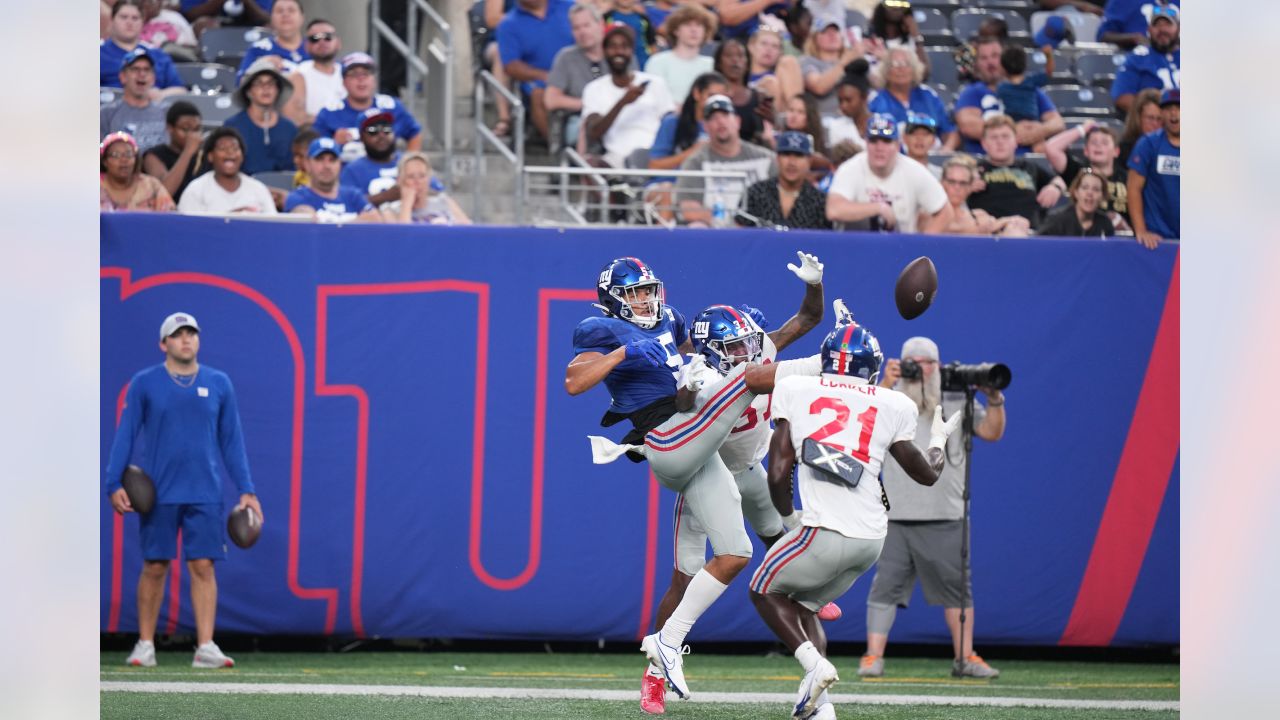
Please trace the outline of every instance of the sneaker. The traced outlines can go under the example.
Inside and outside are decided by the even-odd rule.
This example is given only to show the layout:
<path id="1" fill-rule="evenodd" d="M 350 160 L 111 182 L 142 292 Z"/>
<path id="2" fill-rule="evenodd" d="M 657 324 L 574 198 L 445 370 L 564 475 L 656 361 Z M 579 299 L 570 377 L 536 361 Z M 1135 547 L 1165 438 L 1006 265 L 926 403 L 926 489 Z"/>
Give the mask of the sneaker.
<path id="1" fill-rule="evenodd" d="M 863 655 L 857 673 L 861 677 L 882 677 L 884 672 L 884 660 L 882 656 L 876 655 Z"/>
<path id="2" fill-rule="evenodd" d="M 665 713 L 666 682 L 663 676 L 651 674 L 647 669 L 642 680 L 641 701 L 641 708 L 644 713 L 657 715 Z"/>
<path id="3" fill-rule="evenodd" d="M 234 660 L 223 653 L 213 641 L 197 647 L 192 663 L 192 668 L 229 668 L 234 667 Z"/>
<path id="4" fill-rule="evenodd" d="M 155 650 L 153 641 L 148 641 L 138 640 L 126 661 L 126 665 L 138 667 L 152 667 L 156 666 Z"/>
<path id="5" fill-rule="evenodd" d="M 836 669 L 828 659 L 821 658 L 814 668 L 806 673 L 800 684 L 796 702 L 792 714 L 793 718 L 802 719 L 812 717 L 818 708 L 818 700 L 827 688 L 834 684 L 839 679 Z"/>
<path id="6" fill-rule="evenodd" d="M 643 639 L 641 649 L 653 665 L 661 669 L 672 690 L 682 699 L 689 699 L 690 693 L 683 674 L 683 655 L 688 654 L 689 650 L 687 645 L 680 648 L 671 647 L 660 640 L 661 632 L 647 636 Z"/>
<path id="7" fill-rule="evenodd" d="M 999 677 L 1000 671 L 990 666 L 978 654 L 971 654 L 963 660 L 957 659 L 953 661 L 952 677 L 965 677 L 987 679 L 993 679 Z"/>
<path id="8" fill-rule="evenodd" d="M 819 619 L 825 622 L 829 622 L 837 620 L 842 616 L 842 611 L 840 607 L 833 602 L 831 602 L 822 607 L 817 614 Z"/>
<path id="9" fill-rule="evenodd" d="M 837 716 L 833 704 L 828 700 L 825 691 L 818 699 L 818 707 L 816 712 L 811 716 L 811 720 L 836 720 Z"/>

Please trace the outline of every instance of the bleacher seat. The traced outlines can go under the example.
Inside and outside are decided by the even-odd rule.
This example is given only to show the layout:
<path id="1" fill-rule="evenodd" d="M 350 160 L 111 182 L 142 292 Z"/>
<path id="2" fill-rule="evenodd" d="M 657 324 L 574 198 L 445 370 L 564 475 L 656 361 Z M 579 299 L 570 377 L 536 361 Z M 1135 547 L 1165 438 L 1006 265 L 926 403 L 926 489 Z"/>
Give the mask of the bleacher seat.
<path id="1" fill-rule="evenodd" d="M 258 40 L 268 35 L 269 31 L 263 28 L 223 27 L 221 28 L 210 28 L 203 33 L 200 39 L 200 57 L 206 62 L 215 62 L 238 67 L 249 46 Z"/>
<path id="2" fill-rule="evenodd" d="M 234 104 L 231 94 L 221 94 L 217 95 L 190 95 L 183 98 L 193 104 L 200 111 L 202 124 L 206 128 L 220 126 L 230 117 L 241 110 Z"/>
<path id="3" fill-rule="evenodd" d="M 1073 9 L 1061 9 L 1057 12 L 1043 11 L 1031 12 L 1029 27 L 1030 32 L 1034 34 L 1041 29 L 1050 15 L 1060 14 L 1071 24 L 1077 43 L 1084 42 L 1096 42 L 1097 31 L 1101 23 L 1101 17 L 1090 14 L 1078 12 Z"/>
<path id="4" fill-rule="evenodd" d="M 1076 78 L 1070 58 L 1060 50 L 1054 50 L 1053 54 L 1055 65 L 1055 70 L 1051 77 L 1053 84 L 1077 84 Z M 1034 48 L 1028 51 L 1028 72 L 1043 72 L 1046 66 L 1047 58 L 1042 50 L 1038 48 Z"/>
<path id="5" fill-rule="evenodd" d="M 869 24 L 869 19 L 862 13 L 856 10 L 846 9 L 845 28 L 861 28 L 865 32 Z"/>
<path id="6" fill-rule="evenodd" d="M 913 9 L 918 11 L 922 9 L 933 9 L 937 10 L 947 18 L 955 11 L 961 8 L 961 4 L 960 0 L 915 0 L 912 4 Z M 919 22 L 919 16 L 917 13 L 917 22 Z"/>
<path id="7" fill-rule="evenodd" d="M 235 80 L 236 70 L 228 66 L 217 63 L 174 63 L 183 84 L 194 94 L 214 94 L 234 92 L 237 88 Z"/>
<path id="8" fill-rule="evenodd" d="M 264 183 L 268 187 L 283 190 L 287 192 L 293 190 L 293 185 L 294 171 L 282 170 L 278 171 L 265 171 L 259 172 L 253 175 L 254 178 Z"/>
<path id="9" fill-rule="evenodd" d="M 119 99 L 123 94 L 123 88 L 107 87 L 100 87 L 100 107 L 107 105 Z"/>
<path id="10" fill-rule="evenodd" d="M 953 112 L 955 100 L 958 93 L 958 90 L 948 87 L 934 86 L 933 89 L 945 106 L 949 114 Z"/>
<path id="11" fill-rule="evenodd" d="M 1093 87 L 1076 85 L 1057 85 L 1044 87 L 1044 91 L 1049 97 L 1062 115 L 1097 116 L 1114 116 L 1115 110 L 1109 94 Z"/>
<path id="12" fill-rule="evenodd" d="M 937 8 L 915 8 L 914 14 L 920 33 L 925 37 L 927 45 L 956 45 L 957 41 L 952 31 L 950 22 L 944 14 Z"/>
<path id="13" fill-rule="evenodd" d="M 958 71 L 952 49 L 947 47 L 926 47 L 925 52 L 929 62 L 930 71 L 928 81 L 932 85 L 939 85 L 950 88 L 955 88 L 959 87 Z"/>
<path id="14" fill-rule="evenodd" d="M 1125 56 L 1119 53 L 1111 54 L 1103 54 L 1087 53 L 1077 55 L 1074 62 L 1075 74 L 1084 84 L 1095 84 L 1095 79 L 1101 76 L 1115 76 L 1123 65 Z"/>
<path id="15" fill-rule="evenodd" d="M 971 9 L 966 8 L 953 13 L 951 17 L 951 25 L 953 33 L 961 42 L 966 42 L 976 34 L 980 25 L 987 17 L 994 16 L 1002 18 L 1008 25 L 1010 37 L 1015 40 L 1029 36 L 1029 26 L 1025 18 L 1018 14 L 1011 11 L 999 10 Z"/>

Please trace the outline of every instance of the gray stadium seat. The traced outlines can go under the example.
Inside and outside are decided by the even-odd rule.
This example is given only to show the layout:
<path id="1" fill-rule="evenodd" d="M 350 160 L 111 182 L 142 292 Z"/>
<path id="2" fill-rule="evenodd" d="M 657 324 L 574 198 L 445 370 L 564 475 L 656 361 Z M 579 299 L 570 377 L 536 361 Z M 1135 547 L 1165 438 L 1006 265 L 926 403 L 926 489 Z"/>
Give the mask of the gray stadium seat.
<path id="1" fill-rule="evenodd" d="M 953 53 L 951 48 L 944 47 L 942 48 L 926 48 L 925 50 L 929 63 L 930 70 L 928 82 L 932 85 L 939 85 L 950 88 L 959 88 L 958 72 Z"/>
<path id="2" fill-rule="evenodd" d="M 913 9 L 935 9 L 942 13 L 944 16 L 948 17 L 955 11 L 961 8 L 960 0 L 915 0 L 912 4 Z"/>
<path id="3" fill-rule="evenodd" d="M 268 35 L 269 31 L 263 28 L 229 27 L 207 29 L 200 38 L 200 56 L 206 62 L 218 62 L 238 67 L 249 46 L 258 40 Z"/>
<path id="4" fill-rule="evenodd" d="M 860 28 L 865 32 L 869 24 L 869 19 L 862 13 L 856 10 L 846 9 L 845 28 L 851 28 L 855 27 Z"/>
<path id="5" fill-rule="evenodd" d="M 1077 55 L 1074 64 L 1076 76 L 1085 84 L 1094 84 L 1094 78 L 1109 75 L 1113 77 L 1118 73 L 1124 62 L 1125 55 L 1119 53 L 1111 54 L 1100 54 L 1091 53 Z"/>
<path id="6" fill-rule="evenodd" d="M 1076 78 L 1070 58 L 1059 50 L 1054 50 L 1053 55 L 1056 69 L 1051 77 L 1053 84 L 1077 84 Z M 1043 72 L 1045 68 L 1047 59 L 1042 50 L 1038 48 L 1028 49 L 1028 72 Z"/>
<path id="7" fill-rule="evenodd" d="M 202 123 L 205 127 L 216 127 L 221 125 L 230 117 L 240 111 L 233 101 L 231 94 L 221 94 L 217 95 L 188 95 L 184 99 L 192 103 L 200 111 Z"/>
<path id="8" fill-rule="evenodd" d="M 926 45 L 955 45 L 957 41 L 952 32 L 950 23 L 945 15 L 938 8 L 916 8 L 913 12 L 920 32 L 926 39 Z"/>
<path id="9" fill-rule="evenodd" d="M 214 94 L 234 92 L 237 88 L 235 80 L 236 70 L 228 66 L 217 63 L 174 63 L 183 84 L 194 94 Z"/>
<path id="10" fill-rule="evenodd" d="M 107 87 L 100 87 L 100 107 L 107 105 L 119 99 L 123 94 L 123 88 Z"/>
<path id="11" fill-rule="evenodd" d="M 262 171 L 252 176 L 262 182 L 270 188 L 280 189 L 287 192 L 293 190 L 293 185 L 294 171 L 283 170 L 279 171 Z"/>
<path id="12" fill-rule="evenodd" d="M 1114 116 L 1115 110 L 1109 94 L 1093 87 L 1074 85 L 1045 86 L 1044 91 L 1057 107 L 1059 112 L 1063 115 L 1098 116 Z"/>

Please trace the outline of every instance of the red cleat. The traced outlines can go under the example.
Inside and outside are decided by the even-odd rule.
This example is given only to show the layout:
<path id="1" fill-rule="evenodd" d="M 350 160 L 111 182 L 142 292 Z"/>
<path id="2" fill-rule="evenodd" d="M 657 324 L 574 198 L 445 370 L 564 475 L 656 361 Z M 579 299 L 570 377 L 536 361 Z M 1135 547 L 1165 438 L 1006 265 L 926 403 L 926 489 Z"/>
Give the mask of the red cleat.
<path id="1" fill-rule="evenodd" d="M 820 620 L 828 622 L 836 620 L 842 617 L 842 609 L 832 601 L 820 609 L 817 615 Z"/>
<path id="2" fill-rule="evenodd" d="M 641 709 L 648 714 L 665 714 L 665 705 L 666 681 L 662 676 L 655 676 L 646 671 L 643 678 L 641 696 Z"/>

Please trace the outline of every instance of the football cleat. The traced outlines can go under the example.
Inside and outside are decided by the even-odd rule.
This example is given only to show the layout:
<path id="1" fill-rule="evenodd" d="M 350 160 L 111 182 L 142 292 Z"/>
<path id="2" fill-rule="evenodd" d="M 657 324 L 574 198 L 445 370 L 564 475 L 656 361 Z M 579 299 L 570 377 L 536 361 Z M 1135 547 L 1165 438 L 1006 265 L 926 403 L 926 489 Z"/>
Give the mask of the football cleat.
<path id="1" fill-rule="evenodd" d="M 653 665 L 661 669 L 672 690 L 682 699 L 688 700 L 690 693 L 683 674 L 683 655 L 688 654 L 689 650 L 687 645 L 677 648 L 668 645 L 661 640 L 661 631 L 643 638 L 641 649 Z"/>
<path id="2" fill-rule="evenodd" d="M 797 697 L 797 701 L 792 712 L 792 718 L 803 720 L 812 717 L 818 708 L 819 697 L 832 685 L 839 679 L 836 669 L 832 663 L 825 658 L 820 658 L 814 668 L 806 673 L 800 684 Z"/>
<path id="3" fill-rule="evenodd" d="M 644 713 L 657 715 L 665 713 L 666 681 L 662 675 L 654 675 L 647 669 L 642 680 L 641 701 L 641 708 Z"/>

